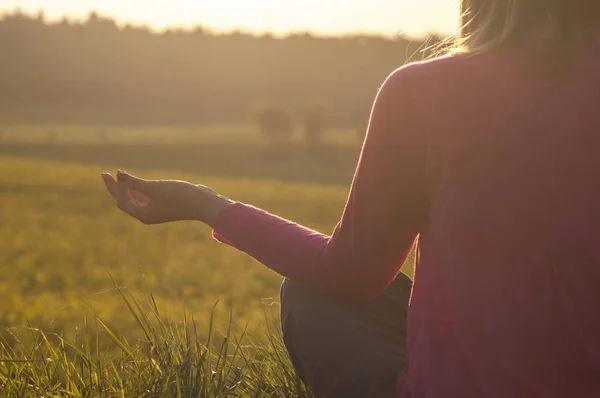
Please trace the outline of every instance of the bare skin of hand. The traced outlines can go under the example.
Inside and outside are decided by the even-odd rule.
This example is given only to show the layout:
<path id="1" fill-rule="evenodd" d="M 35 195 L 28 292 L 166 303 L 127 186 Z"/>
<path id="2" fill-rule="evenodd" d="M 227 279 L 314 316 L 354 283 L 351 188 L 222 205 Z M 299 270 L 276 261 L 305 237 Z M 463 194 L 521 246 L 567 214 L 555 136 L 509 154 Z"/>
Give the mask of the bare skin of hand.
<path id="1" fill-rule="evenodd" d="M 221 196 L 208 187 L 177 180 L 147 180 L 136 177 L 119 169 L 116 180 L 110 173 L 103 173 L 102 178 L 108 191 L 115 200 L 118 208 L 145 224 L 157 224 L 176 221 L 189 220 L 199 220 L 213 227 L 214 221 L 219 212 L 233 203 L 230 199 Z"/>

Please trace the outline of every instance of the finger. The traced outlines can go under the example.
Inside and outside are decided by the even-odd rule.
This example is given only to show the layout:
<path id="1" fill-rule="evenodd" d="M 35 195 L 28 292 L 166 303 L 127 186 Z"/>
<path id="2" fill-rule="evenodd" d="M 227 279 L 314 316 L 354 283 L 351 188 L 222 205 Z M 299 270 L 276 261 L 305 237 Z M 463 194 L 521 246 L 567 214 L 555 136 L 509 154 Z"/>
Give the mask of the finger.
<path id="1" fill-rule="evenodd" d="M 123 205 L 131 201 L 131 200 L 127 186 L 120 181 L 118 181 L 116 185 L 117 187 L 117 200 L 119 204 Z"/>
<path id="2" fill-rule="evenodd" d="M 151 180 L 147 180 L 136 177 L 122 170 L 118 170 L 117 175 L 118 182 L 131 189 L 138 192 L 150 197 L 157 195 L 160 195 L 159 181 Z"/>
<path id="3" fill-rule="evenodd" d="M 150 202 L 149 199 L 142 203 L 133 197 L 137 195 L 119 180 L 116 184 L 117 188 L 117 205 L 122 211 L 131 216 L 148 225 L 150 218 L 150 210 L 149 206 Z M 138 197 L 141 194 L 137 193 Z"/>
<path id="4" fill-rule="evenodd" d="M 108 192 L 116 199 L 117 197 L 117 183 L 115 179 L 110 174 L 106 173 L 102 173 L 101 176 Z"/>

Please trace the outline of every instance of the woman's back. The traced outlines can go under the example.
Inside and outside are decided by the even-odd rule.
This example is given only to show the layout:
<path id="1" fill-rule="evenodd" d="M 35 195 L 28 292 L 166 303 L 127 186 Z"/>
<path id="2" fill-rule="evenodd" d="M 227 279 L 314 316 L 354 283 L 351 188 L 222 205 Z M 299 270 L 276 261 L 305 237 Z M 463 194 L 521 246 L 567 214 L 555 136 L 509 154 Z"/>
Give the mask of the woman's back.
<path id="1" fill-rule="evenodd" d="M 417 91 L 415 102 L 421 116 L 419 128 L 428 143 L 428 182 L 430 205 L 428 224 L 419 239 L 420 252 L 409 313 L 408 370 L 402 382 L 414 397 L 600 397 L 598 379 L 600 369 L 600 281 L 600 165 L 600 108 L 600 46 L 593 44 L 576 54 L 571 71 L 563 81 L 551 78 L 543 67 L 543 58 L 532 56 L 541 48 L 529 45 L 472 56 L 454 56 L 408 67 L 404 74 L 412 73 Z"/>

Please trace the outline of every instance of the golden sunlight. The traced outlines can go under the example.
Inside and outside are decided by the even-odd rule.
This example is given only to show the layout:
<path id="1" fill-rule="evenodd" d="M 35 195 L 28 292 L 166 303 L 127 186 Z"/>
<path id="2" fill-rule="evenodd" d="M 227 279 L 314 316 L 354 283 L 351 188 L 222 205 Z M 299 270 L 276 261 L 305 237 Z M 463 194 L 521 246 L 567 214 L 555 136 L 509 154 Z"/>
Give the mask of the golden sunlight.
<path id="1" fill-rule="evenodd" d="M 158 30 L 171 26 L 191 26 L 200 25 L 219 30 L 241 29 L 258 32 L 269 31 L 277 33 L 292 31 L 309 31 L 326 34 L 339 34 L 351 32 L 362 32 L 388 34 L 404 33 L 418 35 L 429 32 L 450 33 L 455 29 L 458 12 L 457 0 L 254 0 L 158 0 L 152 1 L 132 0 L 5 0 L 0 3 L 0 11 L 11 11 L 18 8 L 26 12 L 36 12 L 43 10 L 46 17 L 52 20 L 58 19 L 66 15 L 71 18 L 84 18 L 92 10 L 116 19 L 121 23 L 129 23 L 147 24 Z"/>

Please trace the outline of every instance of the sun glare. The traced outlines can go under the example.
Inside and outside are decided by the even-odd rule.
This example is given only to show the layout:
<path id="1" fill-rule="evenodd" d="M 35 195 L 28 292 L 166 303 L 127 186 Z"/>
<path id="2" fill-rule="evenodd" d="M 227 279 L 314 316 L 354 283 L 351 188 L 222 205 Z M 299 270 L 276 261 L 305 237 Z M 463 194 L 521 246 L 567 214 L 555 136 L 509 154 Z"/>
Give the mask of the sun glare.
<path id="1" fill-rule="evenodd" d="M 122 23 L 129 22 L 149 25 L 158 30 L 173 26 L 192 26 L 201 25 L 220 30 L 240 29 L 254 31 L 269 31 L 277 33 L 292 31 L 310 31 L 322 33 L 367 32 L 390 34 L 404 32 L 417 35 L 431 31 L 446 33 L 453 31 L 456 27 L 457 6 L 455 0 L 252 0 L 158 0 L 152 1 L 132 0 L 6 0 L 0 3 L 0 11 L 9 11 L 19 8 L 27 12 L 36 12 L 43 9 L 48 19 L 58 19 L 65 15 L 74 18 L 84 18 L 92 10 L 113 17 Z"/>

